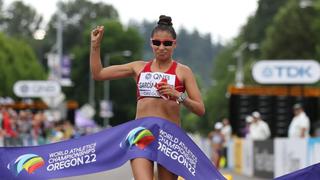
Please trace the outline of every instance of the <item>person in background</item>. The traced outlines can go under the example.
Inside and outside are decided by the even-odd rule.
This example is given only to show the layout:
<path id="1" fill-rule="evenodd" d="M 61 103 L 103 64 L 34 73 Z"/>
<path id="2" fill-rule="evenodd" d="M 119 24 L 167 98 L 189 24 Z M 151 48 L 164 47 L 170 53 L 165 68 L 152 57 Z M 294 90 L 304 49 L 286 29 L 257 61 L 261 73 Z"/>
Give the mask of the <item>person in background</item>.
<path id="1" fill-rule="evenodd" d="M 3 107 L 0 107 L 0 147 L 3 147 L 4 145 L 4 139 L 5 133 L 2 126 L 3 124 L 2 108 Z"/>
<path id="2" fill-rule="evenodd" d="M 224 136 L 221 131 L 223 127 L 223 125 L 221 122 L 217 122 L 214 127 L 214 130 L 209 133 L 208 136 L 209 139 L 211 144 L 211 153 L 212 151 L 211 158 L 212 162 L 218 170 L 220 167 L 220 158 L 222 157 L 223 153 L 223 145 L 225 141 Z"/>
<path id="3" fill-rule="evenodd" d="M 16 145 L 15 142 L 16 142 L 16 138 L 18 138 L 18 134 L 15 130 L 15 126 L 14 124 L 15 122 L 10 113 L 13 110 L 3 107 L 1 112 L 2 114 L 3 123 L 2 121 L 3 129 L 5 134 L 4 139 L 4 145 L 7 146 L 12 146 Z"/>
<path id="4" fill-rule="evenodd" d="M 225 144 L 229 142 L 231 138 L 232 134 L 232 128 L 230 124 L 230 122 L 228 118 L 223 118 L 222 122 L 223 126 L 221 130 L 221 132 L 223 135 L 225 140 Z"/>
<path id="5" fill-rule="evenodd" d="M 245 122 L 245 126 L 242 130 L 242 132 L 241 132 L 244 138 L 249 138 L 250 128 L 250 124 L 252 123 L 253 119 L 254 118 L 250 115 L 248 115 L 247 117 L 246 115 Z"/>
<path id="6" fill-rule="evenodd" d="M 221 130 L 221 132 L 224 138 L 223 149 L 222 153 L 223 151 L 222 157 L 223 155 L 224 161 L 226 163 L 222 163 L 223 165 L 223 167 L 222 168 L 226 166 L 227 158 L 227 148 L 229 143 L 231 139 L 232 133 L 232 128 L 230 124 L 230 122 L 228 118 L 223 118 L 222 122 L 223 126 Z"/>
<path id="7" fill-rule="evenodd" d="M 33 145 L 31 133 L 32 127 L 32 115 L 30 111 L 22 110 L 19 112 L 18 123 L 18 127 L 20 134 L 19 133 L 22 143 L 23 146 L 28 146 Z"/>
<path id="8" fill-rule="evenodd" d="M 249 138 L 253 140 L 265 140 L 269 138 L 271 134 L 270 131 L 269 127 L 267 123 L 261 119 L 261 116 L 259 112 L 256 111 L 252 113 L 252 116 L 253 120 L 251 124 L 250 123 L 249 132 Z"/>
<path id="9" fill-rule="evenodd" d="M 288 137 L 291 138 L 304 138 L 309 137 L 310 123 L 310 121 L 303 108 L 301 104 L 296 104 L 293 106 L 294 116 L 289 126 L 288 133 Z"/>

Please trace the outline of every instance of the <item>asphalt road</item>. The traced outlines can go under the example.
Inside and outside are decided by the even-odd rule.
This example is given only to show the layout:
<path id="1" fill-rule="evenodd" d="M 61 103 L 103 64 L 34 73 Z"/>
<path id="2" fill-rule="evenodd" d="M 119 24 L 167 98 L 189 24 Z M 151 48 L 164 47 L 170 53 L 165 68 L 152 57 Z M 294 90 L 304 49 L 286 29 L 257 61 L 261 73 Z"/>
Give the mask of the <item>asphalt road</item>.
<path id="1" fill-rule="evenodd" d="M 133 178 L 131 172 L 130 163 L 127 163 L 122 166 L 122 167 L 112 170 L 98 173 L 80 176 L 64 178 L 54 179 L 57 180 L 86 180 L 90 179 L 95 180 L 133 180 Z M 238 174 L 232 171 L 228 170 L 221 170 L 222 174 L 231 175 L 233 179 L 231 180 L 266 180 L 266 179 L 250 177 Z"/>

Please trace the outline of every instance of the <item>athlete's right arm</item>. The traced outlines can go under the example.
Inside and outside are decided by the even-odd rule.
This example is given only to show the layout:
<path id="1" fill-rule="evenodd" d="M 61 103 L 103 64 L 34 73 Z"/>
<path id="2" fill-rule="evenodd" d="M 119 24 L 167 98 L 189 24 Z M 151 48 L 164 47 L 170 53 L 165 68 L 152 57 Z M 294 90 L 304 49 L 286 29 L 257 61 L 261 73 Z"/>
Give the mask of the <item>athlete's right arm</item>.
<path id="1" fill-rule="evenodd" d="M 104 32 L 104 27 L 102 26 L 97 26 L 91 33 L 91 37 L 90 58 L 90 67 L 93 79 L 98 80 L 108 80 L 134 76 L 135 72 L 134 71 L 134 66 L 135 62 L 130 63 L 121 65 L 116 65 L 110 66 L 103 68 L 102 63 L 101 65 L 100 49 L 100 45 Z"/>

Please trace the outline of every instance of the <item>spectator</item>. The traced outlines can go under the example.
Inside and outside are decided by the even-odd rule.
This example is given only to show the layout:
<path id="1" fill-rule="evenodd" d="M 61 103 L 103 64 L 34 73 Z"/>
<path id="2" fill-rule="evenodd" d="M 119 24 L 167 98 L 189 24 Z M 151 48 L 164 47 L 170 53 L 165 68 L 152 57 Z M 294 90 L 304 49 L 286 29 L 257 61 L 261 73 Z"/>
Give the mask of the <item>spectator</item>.
<path id="1" fill-rule="evenodd" d="M 289 138 L 304 138 L 309 137 L 310 121 L 308 117 L 305 113 L 303 108 L 301 104 L 296 104 L 293 106 L 294 116 L 289 126 L 288 135 Z"/>
<path id="2" fill-rule="evenodd" d="M 211 157 L 212 163 L 217 167 L 215 168 L 220 168 L 219 164 L 221 156 L 222 156 L 223 151 L 224 137 L 221 132 L 223 125 L 221 122 L 217 122 L 215 125 L 214 130 L 209 133 L 208 138 L 210 139 L 211 145 L 211 152 L 212 152 Z"/>
<path id="3" fill-rule="evenodd" d="M 39 111 L 40 112 L 35 113 L 33 117 L 32 125 L 32 129 L 31 133 L 33 140 L 33 145 L 41 145 L 46 143 L 46 136 L 44 127 L 45 117 L 43 112 Z"/>
<path id="4" fill-rule="evenodd" d="M 222 135 L 223 134 L 225 141 L 224 145 L 225 144 L 226 144 L 230 141 L 232 134 L 232 129 L 228 118 L 224 118 L 222 121 L 223 126 L 221 130 Z"/>
<path id="5" fill-rule="evenodd" d="M 242 133 L 243 137 L 248 138 L 249 137 L 250 129 L 250 124 L 252 123 L 253 119 L 254 118 L 250 115 L 246 116 L 245 122 L 246 120 L 245 124 L 246 122 L 244 129 L 243 127 Z"/>
<path id="6" fill-rule="evenodd" d="M 250 123 L 249 132 L 249 138 L 253 140 L 265 140 L 269 138 L 271 133 L 270 134 L 270 130 L 268 124 L 261 119 L 261 116 L 259 112 L 256 111 L 252 113 L 252 116 L 253 120 L 251 124 Z"/>
<path id="7" fill-rule="evenodd" d="M 3 123 L 3 128 L 5 135 L 4 142 L 5 146 L 14 146 L 16 141 L 14 140 L 16 139 L 18 135 L 16 131 L 15 132 L 14 122 L 15 122 L 12 118 L 12 117 L 9 112 L 11 112 L 6 108 L 2 108 L 1 113 L 2 113 Z"/>
<path id="8" fill-rule="evenodd" d="M 223 152 L 224 162 L 226 163 L 221 163 L 223 166 L 224 167 L 226 166 L 227 158 L 227 148 L 229 143 L 231 139 L 232 133 L 232 128 L 230 124 L 230 122 L 228 118 L 224 118 L 222 121 L 223 126 L 221 130 L 221 132 L 224 138 L 223 148 Z"/>
<path id="9" fill-rule="evenodd" d="M 18 123 L 18 128 L 21 140 L 22 140 L 22 145 L 24 146 L 28 146 L 33 145 L 32 142 L 31 130 L 32 128 L 32 115 L 30 111 L 26 111 L 22 110 L 19 112 Z"/>
<path id="10" fill-rule="evenodd" d="M 36 112 L 32 112 L 31 110 L 16 110 L 4 106 L 0 106 L 0 147 L 7 146 L 17 147 L 18 146 L 25 146 L 40 145 L 52 142 L 56 142 L 72 138 L 75 136 L 78 137 L 87 134 L 79 134 L 70 122 L 62 121 L 57 121 L 57 124 L 52 124 L 55 123 L 47 120 L 47 114 L 40 110 Z M 51 140 L 54 135 L 55 137 L 54 141 Z"/>
<path id="11" fill-rule="evenodd" d="M 0 147 L 3 147 L 4 145 L 4 135 L 5 135 L 4 131 L 2 127 L 3 117 L 0 109 Z"/>

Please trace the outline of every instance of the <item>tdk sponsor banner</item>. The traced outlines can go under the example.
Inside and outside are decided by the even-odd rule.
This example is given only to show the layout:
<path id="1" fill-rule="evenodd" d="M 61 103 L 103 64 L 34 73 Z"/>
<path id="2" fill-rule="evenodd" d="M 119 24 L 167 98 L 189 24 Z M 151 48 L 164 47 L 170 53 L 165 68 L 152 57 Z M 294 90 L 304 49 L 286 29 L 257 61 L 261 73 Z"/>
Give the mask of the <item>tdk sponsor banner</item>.
<path id="1" fill-rule="evenodd" d="M 164 119 L 151 117 L 136 120 L 90 135 L 57 143 L 40 146 L 26 147 L 4 147 L 0 148 L 0 170 L 2 179 L 21 179 L 25 180 L 30 179 L 34 180 L 37 179 L 42 180 L 47 179 L 81 175 L 113 169 L 118 167 L 131 159 L 139 157 L 143 157 L 157 162 L 176 174 L 181 176 L 189 180 L 223 180 L 225 179 L 217 170 L 206 156 L 192 140 L 176 125 Z"/>
<path id="2" fill-rule="evenodd" d="M 265 84 L 309 84 L 316 83 L 320 78 L 320 66 L 318 62 L 313 60 L 262 60 L 254 64 L 252 72 L 254 78 L 258 83 Z"/>

